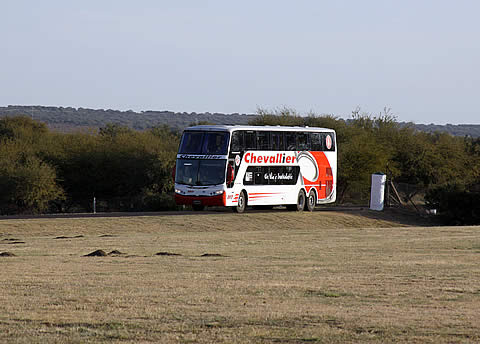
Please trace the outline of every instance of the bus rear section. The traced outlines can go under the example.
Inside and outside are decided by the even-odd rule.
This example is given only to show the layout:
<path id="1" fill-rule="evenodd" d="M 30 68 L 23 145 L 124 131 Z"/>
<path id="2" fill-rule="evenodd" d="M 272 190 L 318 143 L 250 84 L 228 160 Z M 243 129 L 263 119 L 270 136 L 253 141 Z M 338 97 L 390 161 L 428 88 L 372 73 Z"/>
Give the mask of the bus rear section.
<path id="1" fill-rule="evenodd" d="M 265 127 L 253 127 L 237 128 L 231 134 L 231 142 L 229 156 L 229 163 L 234 162 L 234 185 L 230 188 L 227 184 L 226 194 L 227 206 L 236 206 L 237 200 L 245 198 L 241 201 L 249 206 L 268 207 L 279 205 L 285 205 L 288 209 L 301 211 L 306 210 L 312 211 L 316 205 L 336 202 L 336 184 L 337 162 L 336 139 L 335 130 L 322 128 L 284 127 Z"/>

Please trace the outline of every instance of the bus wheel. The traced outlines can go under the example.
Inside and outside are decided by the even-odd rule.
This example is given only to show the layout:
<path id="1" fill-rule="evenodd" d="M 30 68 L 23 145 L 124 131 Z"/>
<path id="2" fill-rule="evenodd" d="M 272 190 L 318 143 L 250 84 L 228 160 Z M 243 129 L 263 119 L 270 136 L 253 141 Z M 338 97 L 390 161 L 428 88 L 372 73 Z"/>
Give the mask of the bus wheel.
<path id="1" fill-rule="evenodd" d="M 304 207 L 305 209 L 306 198 L 304 190 L 302 190 L 304 189 L 300 190 L 297 200 L 297 211 L 303 211 Z"/>
<path id="2" fill-rule="evenodd" d="M 245 191 L 242 191 L 239 196 L 237 206 L 233 208 L 234 211 L 238 213 L 242 213 L 245 211 L 247 203 L 247 199 L 246 196 Z"/>
<path id="3" fill-rule="evenodd" d="M 205 206 L 200 204 L 196 204 L 192 205 L 193 210 L 196 211 L 200 211 L 204 210 Z"/>
<path id="4" fill-rule="evenodd" d="M 306 201 L 306 198 L 304 190 L 303 189 L 299 192 L 297 200 L 297 204 L 289 205 L 287 205 L 287 209 L 289 210 L 296 211 L 303 211 L 306 205 L 305 206 Z"/>
<path id="5" fill-rule="evenodd" d="M 312 189 L 309 194 L 308 198 L 305 205 L 305 210 L 307 210 L 311 212 L 314 210 L 316 203 L 316 196 L 314 191 Z"/>

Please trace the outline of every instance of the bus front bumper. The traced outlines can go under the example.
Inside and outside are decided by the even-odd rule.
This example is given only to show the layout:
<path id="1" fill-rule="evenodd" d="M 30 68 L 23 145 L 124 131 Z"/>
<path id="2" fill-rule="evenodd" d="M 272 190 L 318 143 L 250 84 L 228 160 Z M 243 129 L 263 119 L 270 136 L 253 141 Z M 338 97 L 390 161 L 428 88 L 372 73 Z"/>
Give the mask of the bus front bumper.
<path id="1" fill-rule="evenodd" d="M 225 191 L 223 194 L 212 196 L 190 196 L 175 194 L 175 201 L 177 205 L 193 205 L 216 206 L 226 206 Z"/>

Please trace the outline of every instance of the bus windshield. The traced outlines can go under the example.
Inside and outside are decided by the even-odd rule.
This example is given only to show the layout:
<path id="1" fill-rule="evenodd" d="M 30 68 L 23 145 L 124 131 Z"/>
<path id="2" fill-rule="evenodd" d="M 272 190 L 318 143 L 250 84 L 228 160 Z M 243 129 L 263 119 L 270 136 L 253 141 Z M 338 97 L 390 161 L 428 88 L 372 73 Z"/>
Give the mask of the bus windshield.
<path id="1" fill-rule="evenodd" d="M 225 172 L 226 160 L 187 159 L 178 159 L 176 167 L 176 183 L 195 186 L 217 185 L 225 182 Z"/>
<path id="2" fill-rule="evenodd" d="M 183 134 L 179 150 L 179 153 L 184 154 L 200 154 L 223 155 L 227 154 L 229 139 L 229 132 L 213 132 L 187 131 Z"/>

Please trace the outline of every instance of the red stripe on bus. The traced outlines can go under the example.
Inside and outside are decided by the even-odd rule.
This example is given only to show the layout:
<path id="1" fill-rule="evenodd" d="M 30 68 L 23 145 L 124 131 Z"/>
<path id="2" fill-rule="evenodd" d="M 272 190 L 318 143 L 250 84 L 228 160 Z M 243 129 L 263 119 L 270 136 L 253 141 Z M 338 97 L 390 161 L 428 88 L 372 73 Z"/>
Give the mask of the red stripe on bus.
<path id="1" fill-rule="evenodd" d="M 248 195 L 272 195 L 279 194 L 281 193 L 251 193 Z"/>

